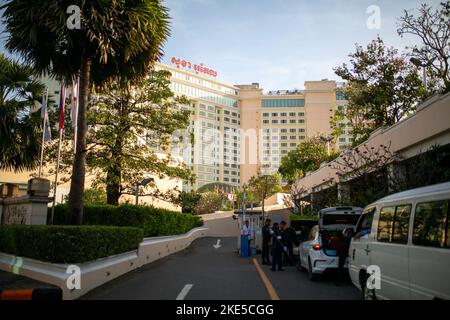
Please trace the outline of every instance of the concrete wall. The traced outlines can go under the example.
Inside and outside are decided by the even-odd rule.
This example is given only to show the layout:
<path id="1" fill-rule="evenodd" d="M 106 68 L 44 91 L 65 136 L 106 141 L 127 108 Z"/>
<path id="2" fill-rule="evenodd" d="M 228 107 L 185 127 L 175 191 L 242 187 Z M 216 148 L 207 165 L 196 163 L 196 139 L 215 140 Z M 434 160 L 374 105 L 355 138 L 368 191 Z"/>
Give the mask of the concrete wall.
<path id="1" fill-rule="evenodd" d="M 70 300 L 76 299 L 80 297 L 93 289 L 142 266 L 180 251 L 188 247 L 194 240 L 208 235 L 208 229 L 203 227 L 194 229 L 183 235 L 176 236 L 144 239 L 137 250 L 87 263 L 80 264 L 81 274 L 81 290 L 69 290 L 66 283 L 71 274 L 67 272 L 69 265 L 61 264 L 52 264 L 31 259 L 13 256 L 8 254 L 0 253 L 0 270 L 11 272 L 60 287 L 63 291 L 63 299 Z"/>
<path id="2" fill-rule="evenodd" d="M 436 96 L 426 101 L 420 105 L 417 112 L 413 115 L 388 128 L 381 128 L 374 132 L 364 144 L 369 148 L 373 147 L 377 149 L 381 145 L 390 145 L 390 151 L 398 154 L 404 159 L 415 156 L 421 152 L 425 151 L 433 145 L 437 143 L 441 145 L 450 144 L 450 92 L 449 94 Z M 297 181 L 296 183 L 310 192 L 315 188 L 319 188 L 332 179 L 339 181 L 336 170 L 328 166 L 328 164 L 324 164 L 317 170 L 307 174 L 304 178 Z"/>
<path id="3" fill-rule="evenodd" d="M 202 218 L 205 224 L 208 229 L 208 236 L 215 237 L 231 237 L 235 236 L 237 237 L 240 233 L 238 222 L 238 220 L 233 219 L 233 212 L 220 212 L 216 213 L 207 215 L 203 215 Z"/>

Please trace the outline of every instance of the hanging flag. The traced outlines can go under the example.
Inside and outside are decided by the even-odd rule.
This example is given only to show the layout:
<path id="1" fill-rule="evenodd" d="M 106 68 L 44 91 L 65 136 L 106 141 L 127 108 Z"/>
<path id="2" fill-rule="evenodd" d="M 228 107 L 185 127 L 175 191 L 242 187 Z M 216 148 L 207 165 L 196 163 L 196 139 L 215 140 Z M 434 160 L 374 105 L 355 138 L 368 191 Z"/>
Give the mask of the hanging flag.
<path id="1" fill-rule="evenodd" d="M 64 129 L 64 119 L 65 101 L 65 88 L 63 83 L 61 83 L 60 99 L 59 106 L 59 129 Z"/>
<path id="2" fill-rule="evenodd" d="M 72 128 L 76 128 L 77 126 L 78 105 L 78 78 L 75 78 L 72 83 L 72 90 L 71 109 L 71 114 L 70 116 L 72 124 Z"/>
<path id="3" fill-rule="evenodd" d="M 51 141 L 51 129 L 49 119 L 47 106 L 48 104 L 48 92 L 47 90 L 44 96 L 41 108 L 41 119 L 43 119 L 43 131 L 44 129 L 43 136 L 43 142 L 46 142 Z"/>

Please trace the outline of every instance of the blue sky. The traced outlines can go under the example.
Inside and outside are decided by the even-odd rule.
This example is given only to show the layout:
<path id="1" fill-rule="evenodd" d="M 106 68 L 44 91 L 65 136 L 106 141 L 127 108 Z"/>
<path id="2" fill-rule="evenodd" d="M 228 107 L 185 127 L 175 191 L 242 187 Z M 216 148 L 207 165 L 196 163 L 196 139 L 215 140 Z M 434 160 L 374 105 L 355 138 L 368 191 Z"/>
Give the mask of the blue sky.
<path id="1" fill-rule="evenodd" d="M 164 49 L 165 55 L 163 62 L 170 63 L 170 58 L 174 56 L 198 63 L 202 63 L 218 71 L 218 81 L 235 84 L 243 84 L 258 82 L 266 90 L 303 88 L 305 80 L 320 80 L 325 78 L 339 80 L 332 69 L 348 59 L 348 54 L 353 51 L 355 43 L 366 44 L 379 34 L 388 45 L 392 45 L 402 50 L 407 46 L 419 42 L 414 37 L 401 38 L 396 34 L 397 18 L 401 16 L 404 9 L 415 9 L 424 1 L 410 0 L 235 0 L 163 0 L 166 6 L 170 9 L 172 34 Z M 369 16 L 366 9 L 373 4 L 379 6 L 381 17 L 381 28 L 377 30 L 368 29 L 366 23 Z M 428 0 L 427 2 L 437 7 L 442 0 Z M 0 51 L 3 51 L 4 33 L 0 39 Z"/>
<path id="2" fill-rule="evenodd" d="M 421 1 L 411 0 L 272 0 L 164 0 L 165 4 L 169 7 L 172 18 L 172 35 L 165 47 L 165 62 L 169 62 L 172 56 L 183 58 L 195 63 L 202 62 L 218 71 L 220 81 L 235 84 L 258 82 L 266 90 L 302 88 L 305 80 L 338 79 L 332 69 L 348 59 L 348 54 L 354 50 L 355 43 L 366 44 L 379 34 L 387 44 L 402 49 L 418 41 L 412 37 L 400 38 L 397 34 L 397 18 L 401 16 L 404 9 L 413 9 L 419 7 Z M 377 30 L 368 30 L 366 23 L 369 16 L 366 12 L 370 5 L 379 5 L 381 17 L 381 28 Z M 440 0 L 427 2 L 437 7 Z"/>

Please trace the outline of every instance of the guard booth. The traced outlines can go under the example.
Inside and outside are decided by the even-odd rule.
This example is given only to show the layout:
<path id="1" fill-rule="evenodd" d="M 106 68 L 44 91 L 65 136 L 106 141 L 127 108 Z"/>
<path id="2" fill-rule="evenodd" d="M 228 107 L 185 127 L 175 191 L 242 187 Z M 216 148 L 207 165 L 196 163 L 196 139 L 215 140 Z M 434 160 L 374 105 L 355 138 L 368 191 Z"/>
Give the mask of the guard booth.
<path id="1" fill-rule="evenodd" d="M 234 212 L 238 221 L 239 231 L 239 235 L 237 239 L 237 247 L 240 254 L 241 254 L 241 237 L 244 224 L 247 219 L 249 221 L 249 225 L 252 231 L 252 239 L 249 250 L 251 252 L 259 252 L 262 248 L 262 228 L 264 224 L 262 220 L 262 211 L 246 211 L 244 217 L 242 210 L 238 210 Z"/>

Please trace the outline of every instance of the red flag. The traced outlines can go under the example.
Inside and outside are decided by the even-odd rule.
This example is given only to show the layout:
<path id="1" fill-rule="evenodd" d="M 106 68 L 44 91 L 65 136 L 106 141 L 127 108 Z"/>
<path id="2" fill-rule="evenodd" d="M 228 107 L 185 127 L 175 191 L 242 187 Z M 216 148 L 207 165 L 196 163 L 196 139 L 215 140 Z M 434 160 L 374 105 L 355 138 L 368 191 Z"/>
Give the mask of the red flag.
<path id="1" fill-rule="evenodd" d="M 61 85 L 60 97 L 59 110 L 59 129 L 64 129 L 64 119 L 65 101 L 65 88 L 63 82 Z"/>

